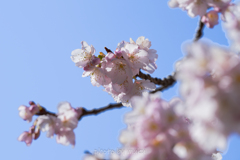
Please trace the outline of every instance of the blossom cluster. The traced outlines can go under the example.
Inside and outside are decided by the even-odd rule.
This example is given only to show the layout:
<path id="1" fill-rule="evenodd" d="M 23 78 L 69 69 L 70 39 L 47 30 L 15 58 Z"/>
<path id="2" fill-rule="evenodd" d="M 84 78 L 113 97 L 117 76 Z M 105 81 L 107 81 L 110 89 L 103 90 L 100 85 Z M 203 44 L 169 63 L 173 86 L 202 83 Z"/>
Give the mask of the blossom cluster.
<path id="1" fill-rule="evenodd" d="M 186 50 L 187 54 L 185 58 L 179 62 L 176 68 L 177 70 L 177 78 L 180 82 L 180 92 L 184 102 L 184 104 L 181 110 L 182 114 L 190 119 L 195 124 L 190 127 L 190 131 L 193 138 L 206 152 L 211 152 L 217 148 L 221 149 L 225 149 L 228 136 L 233 133 L 237 133 L 240 134 L 240 129 L 239 125 L 240 121 L 240 110 L 239 106 L 240 100 L 240 57 L 226 48 L 208 43 L 198 42 L 199 43 L 194 43 L 188 46 Z"/>
<path id="2" fill-rule="evenodd" d="M 193 125 L 188 119 L 181 115 L 181 112 L 177 111 L 182 102 L 179 98 L 174 98 L 169 103 L 160 98 L 158 94 L 143 94 L 143 97 L 139 97 L 137 96 L 132 98 L 132 102 L 133 110 L 125 116 L 125 121 L 128 125 L 128 128 L 122 132 L 119 139 L 123 146 L 122 150 L 142 151 L 140 152 L 122 152 L 118 154 L 114 153 L 110 155 L 110 159 L 118 160 L 122 159 L 137 160 L 151 160 L 155 159 L 162 160 L 190 160 L 194 159 L 199 160 L 221 160 L 222 158 L 221 153 L 214 153 L 214 154 L 206 152 L 200 145 L 193 140 L 191 133 L 189 130 L 190 126 Z M 103 158 L 102 154 L 87 155 L 84 160 L 97 160 Z"/>
<path id="3" fill-rule="evenodd" d="M 204 23 L 210 28 L 212 28 L 216 25 L 218 24 L 218 15 L 219 13 L 223 13 L 228 7 L 230 4 L 231 6 L 231 0 L 171 0 L 167 3 L 169 3 L 169 6 L 173 8 L 178 7 L 182 9 L 187 11 L 189 16 L 193 17 L 200 16 L 202 17 L 201 20 Z"/>
<path id="4" fill-rule="evenodd" d="M 31 144 L 33 139 L 37 139 L 40 135 L 40 131 L 47 132 L 47 137 L 54 137 L 52 136 L 56 135 L 56 142 L 64 145 L 68 145 L 71 144 L 73 147 L 75 144 L 75 133 L 72 131 L 77 127 L 78 123 L 78 119 L 82 113 L 82 112 L 81 108 L 79 108 L 75 109 L 71 107 L 70 103 L 66 102 L 63 102 L 58 105 L 58 114 L 56 115 L 52 115 L 48 114 L 44 115 L 40 115 L 35 121 L 33 126 L 32 127 L 31 126 L 29 131 L 25 131 L 19 136 L 18 140 L 21 141 L 25 142 L 28 146 Z M 40 105 L 36 105 L 34 102 L 30 102 L 30 107 L 24 106 L 23 105 L 19 107 L 19 113 L 20 117 L 29 122 L 31 122 L 33 115 L 39 113 L 37 112 L 41 112 L 42 108 Z"/>
<path id="5" fill-rule="evenodd" d="M 90 46 L 84 41 L 81 42 L 82 46 L 82 49 L 77 49 L 71 52 L 71 58 L 72 60 L 78 67 L 83 68 L 84 72 L 82 75 L 83 77 L 90 76 L 92 85 L 97 86 L 103 86 L 105 91 L 109 93 L 113 97 L 116 102 L 121 102 L 125 106 L 130 106 L 129 100 L 135 95 L 141 95 L 145 91 L 154 90 L 156 87 L 154 83 L 152 83 L 148 80 L 137 80 L 134 76 L 138 75 L 141 68 L 148 73 L 153 73 L 157 68 L 156 61 L 158 57 L 155 49 L 150 49 L 151 45 L 151 42 L 143 37 L 139 37 L 136 42 L 131 39 L 130 38 L 130 42 L 123 41 L 119 43 L 114 53 L 110 52 L 106 55 L 101 52 L 97 57 L 94 55 L 95 49 L 92 45 Z"/>
<path id="6" fill-rule="evenodd" d="M 239 4 L 230 5 L 224 13 L 224 22 L 225 20 L 224 26 L 227 34 L 232 43 L 231 46 L 239 55 L 240 51 L 240 18 L 240 3 L 237 3 Z"/>

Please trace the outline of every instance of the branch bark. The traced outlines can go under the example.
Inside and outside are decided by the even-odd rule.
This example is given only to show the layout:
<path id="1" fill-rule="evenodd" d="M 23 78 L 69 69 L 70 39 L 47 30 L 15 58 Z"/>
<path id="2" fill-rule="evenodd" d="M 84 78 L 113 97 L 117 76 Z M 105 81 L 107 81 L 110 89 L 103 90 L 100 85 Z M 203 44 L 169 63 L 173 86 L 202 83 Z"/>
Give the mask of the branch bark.
<path id="1" fill-rule="evenodd" d="M 149 75 L 150 74 L 145 74 L 140 71 L 139 70 L 139 74 L 135 76 L 140 78 L 142 79 L 149 80 L 153 83 L 159 85 L 165 86 L 167 87 L 174 84 L 176 80 L 175 80 L 174 76 L 170 75 L 166 78 L 163 79 L 163 80 L 159 78 L 154 78 Z"/>
<path id="2" fill-rule="evenodd" d="M 195 35 L 195 37 L 193 41 L 195 42 L 199 40 L 203 35 L 203 30 L 205 25 L 204 24 L 201 20 L 201 16 L 200 18 L 199 25 L 197 29 L 197 31 Z"/>

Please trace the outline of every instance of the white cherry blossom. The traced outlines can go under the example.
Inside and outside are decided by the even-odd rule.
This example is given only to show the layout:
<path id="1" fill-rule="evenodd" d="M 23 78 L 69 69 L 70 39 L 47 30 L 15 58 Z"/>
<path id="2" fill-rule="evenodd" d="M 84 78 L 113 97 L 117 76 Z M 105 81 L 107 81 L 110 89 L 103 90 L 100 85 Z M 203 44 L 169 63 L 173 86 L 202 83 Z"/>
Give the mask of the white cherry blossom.
<path id="1" fill-rule="evenodd" d="M 90 46 L 86 43 L 88 42 L 83 41 L 81 42 L 82 46 L 82 49 L 77 49 L 73 51 L 72 50 L 71 56 L 72 54 L 71 58 L 72 60 L 76 65 L 77 66 L 81 68 L 85 67 L 91 60 L 93 56 L 94 52 L 95 54 L 95 49 L 92 45 Z"/>

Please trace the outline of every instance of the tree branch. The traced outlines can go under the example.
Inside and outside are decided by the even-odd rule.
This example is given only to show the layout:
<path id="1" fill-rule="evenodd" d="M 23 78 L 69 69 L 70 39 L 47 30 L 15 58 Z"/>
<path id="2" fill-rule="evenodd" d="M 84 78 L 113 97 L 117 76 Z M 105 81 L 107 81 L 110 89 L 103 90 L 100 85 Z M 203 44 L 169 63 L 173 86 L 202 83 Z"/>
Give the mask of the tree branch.
<path id="1" fill-rule="evenodd" d="M 140 74 L 141 76 L 150 80 L 155 81 L 160 85 L 162 85 L 162 86 L 153 91 L 149 92 L 152 94 L 155 93 L 159 91 L 162 91 L 168 88 L 174 84 L 175 84 L 176 80 L 175 81 L 174 76 L 171 75 L 166 78 L 165 78 L 162 80 L 157 78 L 153 78 L 149 75 L 146 75 L 141 72 L 139 72 L 143 74 Z M 82 118 L 83 117 L 91 115 L 97 115 L 103 112 L 113 109 L 119 108 L 123 108 L 123 107 L 122 103 L 117 103 L 115 104 L 110 104 L 104 107 L 96 109 L 88 110 L 82 107 L 82 113 L 78 120 L 81 120 Z M 54 113 L 47 110 L 42 106 L 40 106 L 40 110 L 36 115 L 40 116 L 41 115 L 51 115 L 57 117 L 57 114 Z M 34 103 L 33 101 L 32 103 Z"/>
<path id="2" fill-rule="evenodd" d="M 176 81 L 172 75 L 168 76 L 166 79 L 165 77 L 163 81 L 165 81 L 165 85 L 162 86 L 158 88 L 153 91 L 149 92 L 151 93 L 155 93 L 159 91 L 162 91 L 172 86 L 176 83 Z"/>
<path id="3" fill-rule="evenodd" d="M 197 31 L 195 35 L 195 37 L 193 41 L 195 42 L 199 40 L 203 35 L 203 30 L 205 25 L 204 24 L 201 20 L 201 19 L 200 17 L 199 25 Z"/>
<path id="4" fill-rule="evenodd" d="M 104 107 L 96 109 L 91 110 L 87 110 L 84 108 L 82 108 L 82 113 L 80 117 L 77 119 L 81 120 L 82 117 L 90 115 L 96 115 L 105 111 L 117 108 L 121 108 L 123 107 L 122 103 L 118 103 L 114 104 L 110 104 Z"/>
<path id="5" fill-rule="evenodd" d="M 40 106 L 40 111 L 39 112 L 34 115 L 36 115 L 40 116 L 41 115 L 51 115 L 57 117 L 57 114 L 54 113 L 46 110 L 43 106 Z M 33 101 L 33 103 L 34 103 L 34 102 Z"/>
<path id="6" fill-rule="evenodd" d="M 111 50 L 106 47 L 104 47 L 107 53 L 110 53 L 108 52 L 113 53 Z"/>
<path id="7" fill-rule="evenodd" d="M 173 85 L 174 84 L 176 80 L 175 80 L 174 76 L 170 75 L 166 78 L 163 79 L 163 80 L 159 78 L 154 78 L 149 75 L 150 74 L 145 74 L 140 71 L 139 70 L 139 74 L 135 76 L 140 78 L 142 79 L 149 80 L 153 83 L 159 85 L 165 86 L 168 87 L 169 85 Z"/>

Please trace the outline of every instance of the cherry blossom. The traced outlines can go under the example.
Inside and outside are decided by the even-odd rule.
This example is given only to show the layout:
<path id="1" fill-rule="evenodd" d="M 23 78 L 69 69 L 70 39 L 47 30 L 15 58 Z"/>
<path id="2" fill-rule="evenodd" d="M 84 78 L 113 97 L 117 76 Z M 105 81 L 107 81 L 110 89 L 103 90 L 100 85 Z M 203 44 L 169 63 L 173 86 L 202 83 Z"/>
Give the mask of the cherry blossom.
<path id="1" fill-rule="evenodd" d="M 145 55 L 145 63 L 142 63 L 145 65 L 141 68 L 148 73 L 152 74 L 157 68 L 156 61 L 158 57 L 157 52 L 156 50 L 152 49 L 150 49 L 151 45 L 151 43 L 148 39 L 144 39 L 146 38 L 142 36 L 140 37 L 136 40 L 136 43 L 130 38 L 130 43 L 132 44 L 137 44 L 139 49 L 146 51 L 148 53 L 146 57 Z"/>
<path id="2" fill-rule="evenodd" d="M 39 107 L 35 104 L 34 104 L 29 107 L 22 105 L 18 108 L 19 112 L 19 116 L 23 119 L 29 122 L 33 121 L 32 120 L 33 115 L 34 115 L 39 111 Z"/>
<path id="3" fill-rule="evenodd" d="M 18 137 L 18 141 L 22 141 L 26 143 L 27 146 L 30 146 L 32 142 L 32 133 L 30 132 L 24 131 L 26 132 L 24 132 Z"/>
<path id="4" fill-rule="evenodd" d="M 71 130 L 67 130 L 69 131 L 62 131 L 58 134 L 57 135 L 56 139 L 57 143 L 64 144 L 62 145 L 67 145 L 71 144 L 74 148 L 75 144 L 75 133 Z"/>
<path id="5" fill-rule="evenodd" d="M 133 111 L 132 111 L 126 115 L 125 120 L 128 125 L 127 129 L 122 131 L 119 139 L 123 146 L 123 150 L 143 150 L 143 152 L 136 154 L 130 152 L 120 155 L 121 158 L 126 159 L 141 159 L 145 160 L 152 159 L 169 159 L 174 160 L 185 159 L 183 160 L 201 159 L 212 160 L 212 153 L 209 153 L 204 150 L 192 139 L 190 129 L 191 124 L 188 123 L 178 110 L 177 108 L 181 107 L 183 102 L 179 98 L 175 98 L 168 102 L 161 99 L 158 94 L 152 95 L 146 93 L 141 97 L 133 97 L 131 101 L 132 101 Z"/>
<path id="6" fill-rule="evenodd" d="M 231 41 L 231 48 L 239 54 L 240 52 L 240 46 L 239 44 L 240 40 L 239 36 L 240 37 L 240 3 L 237 3 L 237 4 L 229 6 L 224 12 L 224 22 L 225 20 L 224 24 L 223 22 L 225 30 L 228 37 Z"/>
<path id="7" fill-rule="evenodd" d="M 228 49 L 209 43 L 210 44 L 199 42 L 188 46 L 187 50 L 187 56 L 178 66 L 177 79 L 181 81 L 180 90 L 181 94 L 184 100 L 184 104 L 182 110 L 183 115 L 191 119 L 193 125 L 190 126 L 190 134 L 194 141 L 204 150 L 209 153 L 214 151 L 216 148 L 225 149 L 228 136 L 232 133 L 239 133 L 239 106 L 238 108 L 240 94 L 239 89 L 240 86 L 238 78 L 240 74 L 240 58 Z M 194 63 L 193 67 L 188 67 Z"/>
<path id="8" fill-rule="evenodd" d="M 49 115 L 41 115 L 43 116 L 39 116 L 37 120 L 37 124 L 36 124 L 39 128 L 40 126 L 41 131 L 45 132 L 46 130 L 47 134 L 47 137 L 51 137 L 51 138 L 55 135 L 53 134 L 58 134 L 60 130 L 60 126 L 61 122 L 59 118 Z"/>
<path id="9" fill-rule="evenodd" d="M 85 67 L 92 59 L 93 57 L 94 52 L 95 54 L 95 49 L 92 45 L 90 46 L 86 43 L 88 42 L 83 41 L 81 42 L 82 46 L 82 49 L 77 49 L 73 51 L 72 50 L 71 56 L 72 54 L 71 58 L 72 60 L 76 65 L 77 66 L 81 68 Z"/>
<path id="10" fill-rule="evenodd" d="M 187 10 L 189 16 L 192 17 L 201 16 L 201 17 L 205 15 L 208 9 L 211 8 L 215 10 L 217 12 L 222 12 L 226 10 L 226 9 L 230 4 L 231 0 L 195 0 L 170 0 L 168 3 L 170 7 L 174 8 L 178 7 L 184 9 L 182 10 Z M 217 20 L 214 20 L 215 24 L 216 23 L 215 21 Z M 209 14 L 208 16 L 210 16 Z M 212 19 L 211 21 L 213 21 Z"/>

